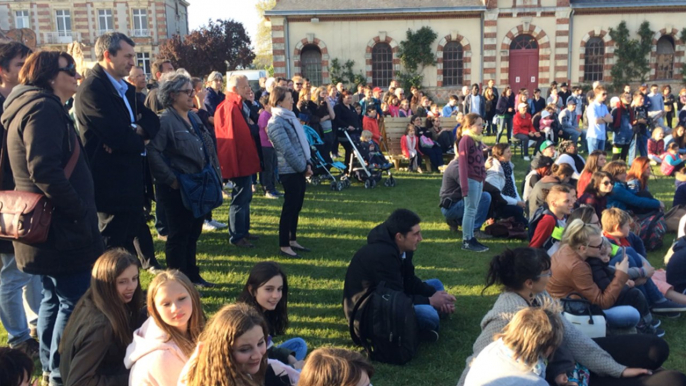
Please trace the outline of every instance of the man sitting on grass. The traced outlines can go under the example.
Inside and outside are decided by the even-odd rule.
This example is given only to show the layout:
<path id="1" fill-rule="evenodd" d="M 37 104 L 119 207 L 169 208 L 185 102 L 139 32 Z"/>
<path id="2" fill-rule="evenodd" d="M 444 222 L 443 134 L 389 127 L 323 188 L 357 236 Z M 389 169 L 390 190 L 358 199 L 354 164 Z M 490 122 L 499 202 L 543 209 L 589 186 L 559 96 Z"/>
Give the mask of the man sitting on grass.
<path id="1" fill-rule="evenodd" d="M 439 314 L 449 314 L 455 311 L 455 297 L 446 292 L 440 280 L 434 279 L 423 281 L 415 275 L 415 269 L 412 261 L 414 252 L 422 239 L 419 216 L 408 209 L 396 209 L 385 222 L 372 229 L 367 238 L 367 244 L 357 251 L 349 264 L 345 278 L 343 308 L 349 323 L 355 302 L 371 287 L 375 287 L 384 280 L 386 288 L 403 292 L 412 299 L 414 306 L 421 338 L 430 341 L 438 341 Z"/>

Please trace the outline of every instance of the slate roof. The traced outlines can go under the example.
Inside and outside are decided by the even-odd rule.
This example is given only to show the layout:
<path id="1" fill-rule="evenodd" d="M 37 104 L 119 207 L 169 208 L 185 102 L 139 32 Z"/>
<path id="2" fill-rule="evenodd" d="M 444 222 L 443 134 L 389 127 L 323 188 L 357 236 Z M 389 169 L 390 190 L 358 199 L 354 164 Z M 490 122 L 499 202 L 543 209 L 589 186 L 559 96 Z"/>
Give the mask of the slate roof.
<path id="1" fill-rule="evenodd" d="M 402 13 L 434 12 L 438 10 L 459 12 L 466 11 L 485 10 L 483 0 L 372 0 L 277 0 L 277 5 L 271 10 L 264 13 L 268 15 L 311 14 L 350 14 L 373 13 Z"/>

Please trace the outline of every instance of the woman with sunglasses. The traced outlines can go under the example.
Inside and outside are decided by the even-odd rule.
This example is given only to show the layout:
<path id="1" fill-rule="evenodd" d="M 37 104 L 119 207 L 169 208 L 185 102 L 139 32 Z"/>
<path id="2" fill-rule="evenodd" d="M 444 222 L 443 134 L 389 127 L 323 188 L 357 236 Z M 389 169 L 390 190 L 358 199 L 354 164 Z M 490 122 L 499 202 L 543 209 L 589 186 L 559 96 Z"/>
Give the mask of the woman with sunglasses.
<path id="1" fill-rule="evenodd" d="M 593 173 L 590 183 L 586 187 L 582 195 L 577 202 L 580 205 L 586 205 L 593 208 L 599 219 L 602 215 L 602 211 L 606 209 L 607 205 L 607 196 L 612 193 L 613 185 L 613 181 L 612 176 L 607 172 L 603 171 L 600 171 Z"/>
<path id="2" fill-rule="evenodd" d="M 625 386 L 672 385 L 686 385 L 686 376 L 675 371 L 656 371 L 668 359 L 669 347 L 665 341 L 652 335 L 625 335 L 591 339 L 563 318 L 564 333 L 562 343 L 550 359 L 543 375 L 550 385 L 568 385 L 577 363 L 592 371 L 590 386 L 617 385 Z M 462 386 L 470 370 L 473 359 L 500 334 L 518 311 L 526 307 L 538 307 L 553 300 L 545 289 L 551 278 L 558 275 L 551 267 L 551 259 L 544 250 L 529 248 L 517 248 L 513 250 L 507 249 L 490 261 L 485 289 L 494 285 L 502 286 L 502 290 L 491 310 L 486 314 L 481 322 L 481 333 L 473 345 L 473 353 L 466 361 L 467 365 L 457 385 Z"/>
<path id="3" fill-rule="evenodd" d="M 203 287 L 212 287 L 215 285 L 204 280 L 200 275 L 196 259 L 197 241 L 202 231 L 204 216 L 196 217 L 193 212 L 185 206 L 179 179 L 181 175 L 198 174 L 208 167 L 217 174 L 217 181 L 221 181 L 218 158 L 210 133 L 193 111 L 194 95 L 191 79 L 183 69 L 166 75 L 161 80 L 157 97 L 165 109 L 160 118 L 160 131 L 147 146 L 151 171 L 156 183 L 155 188 L 158 201 L 162 202 L 168 224 L 169 232 L 165 248 L 167 264 L 170 269 L 177 269 L 183 273 L 196 285 Z"/>
<path id="4" fill-rule="evenodd" d="M 644 197 L 638 194 L 627 186 L 627 165 L 622 161 L 611 161 L 602 169 L 611 175 L 614 183 L 612 191 L 608 196 L 607 207 L 616 207 L 623 210 L 632 212 L 636 214 L 652 212 L 658 210 L 664 210 L 664 204 L 660 201 L 651 197 Z"/>
<path id="5" fill-rule="evenodd" d="M 49 197 L 54 209 L 47 240 L 41 243 L 29 244 L 13 242 L 17 267 L 25 273 L 42 276 L 43 298 L 39 311 L 38 335 L 40 342 L 40 356 L 43 373 L 56 380 L 60 380 L 58 347 L 65 325 L 77 302 L 90 286 L 90 268 L 103 251 L 103 242 L 100 235 L 93 186 L 93 181 L 87 158 L 64 104 L 76 93 L 80 76 L 76 71 L 74 59 L 66 52 L 42 51 L 29 55 L 19 74 L 20 85 L 13 88 L 5 103 L 2 125 L 6 130 L 7 151 L 16 191 L 42 194 Z"/>

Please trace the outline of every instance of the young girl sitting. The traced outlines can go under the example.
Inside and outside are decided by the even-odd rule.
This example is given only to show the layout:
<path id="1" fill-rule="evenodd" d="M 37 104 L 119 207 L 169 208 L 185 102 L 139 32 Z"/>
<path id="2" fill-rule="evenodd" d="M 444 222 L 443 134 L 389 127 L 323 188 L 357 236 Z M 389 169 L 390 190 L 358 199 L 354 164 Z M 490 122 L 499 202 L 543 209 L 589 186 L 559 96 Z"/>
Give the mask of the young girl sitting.
<path id="1" fill-rule="evenodd" d="M 327 347 L 317 349 L 310 354 L 301 373 L 298 386 L 344 386 L 371 385 L 370 380 L 374 373 L 374 368 L 360 353 L 339 348 Z"/>
<path id="2" fill-rule="evenodd" d="M 302 338 L 293 338 L 284 342 L 277 347 L 272 340 L 275 336 L 284 334 L 288 326 L 288 312 L 287 308 L 288 298 L 288 282 L 284 272 L 278 263 L 268 261 L 257 263 L 252 269 L 242 293 L 238 297 L 237 302 L 249 304 L 263 315 L 269 327 L 267 345 L 269 358 L 278 360 L 299 369 L 302 365 L 302 361 L 305 357 L 307 352 L 307 345 Z"/>
<path id="3" fill-rule="evenodd" d="M 662 155 L 665 153 L 664 148 L 664 132 L 662 128 L 658 127 L 653 129 L 652 136 L 648 141 L 647 145 L 648 149 L 648 158 L 650 158 L 650 163 L 653 165 L 658 165 L 662 163 Z"/>
<path id="4" fill-rule="evenodd" d="M 422 154 L 419 148 L 419 140 L 416 135 L 415 126 L 413 123 L 409 123 L 406 128 L 406 132 L 401 138 L 401 149 L 404 157 L 409 160 L 409 171 L 416 171 L 422 174 L 421 164 L 422 158 Z"/>
<path id="5" fill-rule="evenodd" d="M 684 159 L 680 156 L 679 151 L 679 146 L 676 142 L 671 142 L 668 146 L 667 152 L 662 155 L 663 161 L 660 168 L 663 175 L 668 176 L 672 176 L 676 173 L 681 171 L 685 166 Z"/>
<path id="6" fill-rule="evenodd" d="M 267 349 L 268 329 L 267 324 L 259 312 L 249 305 L 239 303 L 223 307 L 209 322 L 199 338 L 199 342 L 193 355 L 182 369 L 178 386 L 203 386 L 212 385 L 235 386 L 264 386 L 293 385 L 297 384 L 298 373 L 276 361 L 267 360 L 266 353 Z"/>
<path id="7" fill-rule="evenodd" d="M 76 305 L 64 332 L 60 345 L 60 371 L 64 386 L 89 384 L 98 385 L 126 385 L 129 378 L 129 371 L 123 366 L 126 348 L 132 339 L 134 329 L 140 326 L 139 315 L 143 302 L 143 295 L 139 282 L 138 259 L 123 249 L 114 249 L 106 252 L 97 260 L 93 267 L 90 287 Z"/>
<path id="8" fill-rule="evenodd" d="M 176 270 L 159 273 L 149 285 L 147 295 L 147 309 L 150 316 L 140 329 L 134 331 L 133 342 L 129 345 L 124 362 L 126 367 L 130 369 L 129 385 L 177 386 L 180 372 L 192 353 L 205 322 L 199 293 L 186 275 Z"/>
<path id="9" fill-rule="evenodd" d="M 378 145 L 373 139 L 373 133 L 367 130 L 364 130 L 361 135 L 360 140 L 360 153 L 368 166 L 378 169 L 386 170 L 391 168 L 393 165 L 386 160 Z"/>

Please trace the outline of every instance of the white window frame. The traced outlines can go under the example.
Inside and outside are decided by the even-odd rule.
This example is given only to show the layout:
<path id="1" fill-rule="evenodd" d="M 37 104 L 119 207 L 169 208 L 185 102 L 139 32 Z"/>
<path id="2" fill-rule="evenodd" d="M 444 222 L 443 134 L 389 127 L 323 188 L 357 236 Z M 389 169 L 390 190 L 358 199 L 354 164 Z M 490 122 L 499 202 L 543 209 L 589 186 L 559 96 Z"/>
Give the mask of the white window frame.
<path id="1" fill-rule="evenodd" d="M 69 9 L 59 9 L 55 11 L 56 23 L 56 32 L 58 32 L 58 36 L 66 37 L 67 36 L 71 36 L 72 28 L 71 13 Z M 60 29 L 60 19 L 62 19 L 64 29 Z"/>
<path id="2" fill-rule="evenodd" d="M 148 17 L 147 10 L 142 8 L 134 8 L 132 11 L 133 27 L 131 35 L 138 37 L 146 37 L 150 35 L 148 27 Z"/>
<path id="3" fill-rule="evenodd" d="M 98 22 L 99 34 L 101 35 L 105 33 L 114 31 L 114 22 L 113 11 L 110 9 L 99 9 L 98 12 Z"/>
<path id="4" fill-rule="evenodd" d="M 30 28 L 30 19 L 29 10 L 16 10 L 15 13 L 15 28 Z"/>
<path id="5" fill-rule="evenodd" d="M 146 52 L 137 52 L 136 55 L 136 65 L 142 68 L 143 68 L 143 70 L 146 75 L 150 75 L 151 67 L 151 57 L 150 53 Z"/>

